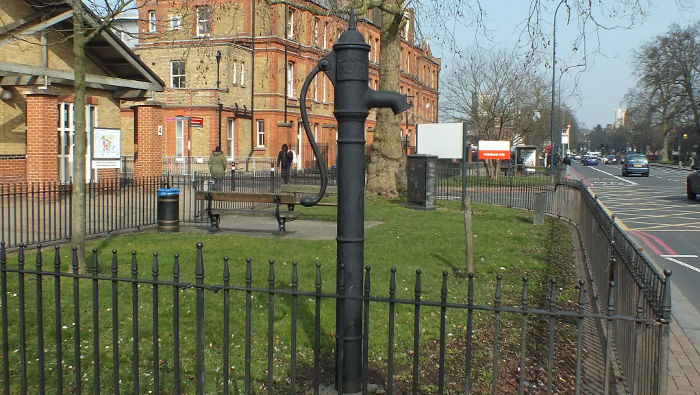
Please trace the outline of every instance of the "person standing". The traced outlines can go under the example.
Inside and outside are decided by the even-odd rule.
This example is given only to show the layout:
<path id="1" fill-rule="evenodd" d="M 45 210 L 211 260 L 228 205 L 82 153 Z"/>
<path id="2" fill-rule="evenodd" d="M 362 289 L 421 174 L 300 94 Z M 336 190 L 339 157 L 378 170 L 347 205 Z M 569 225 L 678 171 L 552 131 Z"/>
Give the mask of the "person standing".
<path id="1" fill-rule="evenodd" d="M 288 184 L 290 180 L 290 173 L 291 165 L 293 161 L 293 156 L 292 152 L 288 150 L 287 144 L 283 144 L 281 150 L 278 154 L 276 164 L 281 177 L 284 184 Z"/>
<path id="2" fill-rule="evenodd" d="M 221 190 L 222 186 L 222 179 L 223 179 L 227 163 L 227 161 L 222 151 L 221 150 L 220 146 L 217 146 L 210 156 L 209 159 L 209 167 L 210 173 L 214 181 L 213 190 L 217 191 Z"/>

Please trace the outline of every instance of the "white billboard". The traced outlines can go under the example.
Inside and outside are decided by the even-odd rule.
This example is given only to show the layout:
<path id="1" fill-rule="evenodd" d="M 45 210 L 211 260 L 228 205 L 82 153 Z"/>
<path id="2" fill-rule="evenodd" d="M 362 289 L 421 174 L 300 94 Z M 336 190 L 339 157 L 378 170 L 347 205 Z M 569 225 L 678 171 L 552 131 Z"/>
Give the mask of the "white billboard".
<path id="1" fill-rule="evenodd" d="M 463 123 L 436 123 L 432 124 L 418 124 L 416 135 L 416 154 L 422 154 L 435 155 L 441 158 L 454 159 L 463 157 L 463 129 L 467 126 Z"/>

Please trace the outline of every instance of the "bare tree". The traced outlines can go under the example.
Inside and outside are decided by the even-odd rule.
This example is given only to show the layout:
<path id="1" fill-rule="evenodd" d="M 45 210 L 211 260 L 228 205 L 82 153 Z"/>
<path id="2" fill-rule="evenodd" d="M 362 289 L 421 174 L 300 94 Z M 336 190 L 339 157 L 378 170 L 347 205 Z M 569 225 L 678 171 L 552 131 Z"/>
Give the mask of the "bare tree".
<path id="1" fill-rule="evenodd" d="M 633 67 L 640 72 L 636 87 L 627 94 L 626 99 L 640 126 L 647 124 L 652 129 L 660 130 L 663 143 L 661 160 L 669 161 L 670 135 L 672 130 L 679 125 L 684 114 L 691 108 L 695 107 L 693 91 L 695 86 L 695 73 L 692 69 L 700 64 L 688 64 L 688 57 L 684 54 L 679 53 L 682 44 L 675 39 L 674 35 L 685 36 L 678 33 L 676 25 L 668 34 L 657 37 L 634 53 Z M 692 119 L 696 120 L 697 110 L 694 110 Z"/>
<path id="2" fill-rule="evenodd" d="M 103 2 L 76 0 L 66 0 L 72 9 L 73 15 L 73 35 L 72 33 L 75 78 L 74 83 L 74 128 L 73 179 L 71 217 L 71 242 L 78 250 L 78 257 L 81 270 L 85 270 L 86 209 L 85 204 L 85 194 L 86 178 L 85 167 L 87 142 L 86 115 L 85 109 L 87 88 L 86 83 L 86 48 L 89 42 L 100 34 L 112 24 L 115 16 L 127 9 L 134 6 L 134 0 L 119 0 L 115 1 L 103 0 Z M 101 12 L 99 16 L 93 13 L 89 9 Z"/>
<path id="3" fill-rule="evenodd" d="M 519 61 L 511 54 L 504 51 L 488 52 L 475 50 L 462 62 L 457 63 L 445 79 L 443 86 L 443 115 L 448 118 L 468 123 L 471 131 L 476 133 L 478 139 L 487 140 L 505 140 L 513 142 L 523 142 L 526 135 L 535 132 L 539 114 L 544 110 L 546 93 L 542 78 L 534 72 L 532 67 Z M 498 161 L 489 161 L 488 171 L 492 176 L 496 175 Z"/>
<path id="4" fill-rule="evenodd" d="M 87 47 L 90 42 L 112 26 L 116 17 L 125 11 L 147 5 L 151 0 L 113 0 L 35 0 L 33 6 L 62 9 L 70 13 L 73 22 L 71 31 L 62 31 L 55 27 L 50 28 L 57 34 L 51 35 L 56 40 L 45 45 L 53 45 L 72 40 L 74 80 L 74 107 L 73 120 L 74 138 L 72 192 L 71 221 L 71 242 L 78 250 L 79 265 L 81 270 L 85 270 L 86 209 L 85 204 L 86 172 L 86 155 L 88 136 L 86 128 L 87 58 Z"/>

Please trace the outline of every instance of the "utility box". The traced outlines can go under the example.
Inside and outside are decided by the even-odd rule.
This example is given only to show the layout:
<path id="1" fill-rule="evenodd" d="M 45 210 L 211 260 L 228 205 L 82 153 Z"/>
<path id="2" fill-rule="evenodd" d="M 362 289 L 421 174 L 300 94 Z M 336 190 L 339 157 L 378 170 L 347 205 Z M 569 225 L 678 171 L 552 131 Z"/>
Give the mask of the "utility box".
<path id="1" fill-rule="evenodd" d="M 408 155 L 407 160 L 407 207 L 415 209 L 432 210 L 436 208 L 437 196 L 437 156 L 419 154 L 417 155 Z"/>

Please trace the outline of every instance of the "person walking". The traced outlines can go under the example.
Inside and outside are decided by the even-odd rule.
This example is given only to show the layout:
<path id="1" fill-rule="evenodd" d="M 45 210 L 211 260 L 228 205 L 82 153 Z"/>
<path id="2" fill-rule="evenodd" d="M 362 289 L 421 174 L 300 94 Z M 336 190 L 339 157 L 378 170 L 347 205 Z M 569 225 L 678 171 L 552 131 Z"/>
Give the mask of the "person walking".
<path id="1" fill-rule="evenodd" d="M 288 150 L 287 144 L 283 144 L 281 150 L 278 154 L 276 164 L 279 172 L 282 179 L 283 184 L 288 184 L 290 180 L 290 171 L 292 162 L 294 157 L 291 151 Z"/>
<path id="2" fill-rule="evenodd" d="M 227 163 L 225 156 L 221 150 L 220 146 L 217 146 L 210 156 L 209 159 L 209 167 L 210 173 L 214 181 L 214 185 L 212 189 L 215 191 L 220 191 L 222 187 L 222 181 L 225 171 Z"/>

